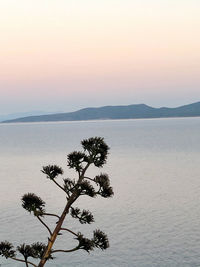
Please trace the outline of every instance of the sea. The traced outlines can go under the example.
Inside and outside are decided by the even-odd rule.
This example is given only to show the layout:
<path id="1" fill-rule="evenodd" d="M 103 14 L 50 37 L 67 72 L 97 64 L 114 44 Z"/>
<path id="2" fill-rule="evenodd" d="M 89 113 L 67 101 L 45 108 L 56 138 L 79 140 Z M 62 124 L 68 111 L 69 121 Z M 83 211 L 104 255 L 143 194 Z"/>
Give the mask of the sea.
<path id="1" fill-rule="evenodd" d="M 34 193 L 42 198 L 46 203 L 46 211 L 60 215 L 66 203 L 65 194 L 41 172 L 42 167 L 51 164 L 56 164 L 62 167 L 64 171 L 63 177 L 58 177 L 57 181 L 62 185 L 62 178 L 77 178 L 77 173 L 67 167 L 67 155 L 73 151 L 82 151 L 80 141 L 86 138 L 98 136 L 103 137 L 110 148 L 107 163 L 104 167 L 99 169 L 94 167 L 88 170 L 87 175 L 92 178 L 101 173 L 108 173 L 114 192 L 114 196 L 108 200 L 100 197 L 93 198 L 82 196 L 73 206 L 89 210 L 93 213 L 95 222 L 89 225 L 81 225 L 77 220 L 67 216 L 64 226 L 75 232 L 82 232 L 86 237 L 91 238 L 95 229 L 100 229 L 108 235 L 110 246 L 105 252 L 97 249 L 89 253 L 82 250 L 70 253 L 55 253 L 55 259 L 47 262 L 46 266 L 53 267 L 116 267 L 195 267 L 200 266 L 200 118 L 177 118 L 155 119 L 90 121 L 68 122 L 0 124 L 0 241 L 8 240 L 16 246 L 24 243 L 29 244 L 36 242 L 47 242 L 48 233 L 45 227 L 31 214 L 21 207 L 21 197 L 26 193 Z M 73 249 L 78 243 L 70 233 L 65 232 L 56 240 L 55 249 Z M 0 267 L 16 267 L 25 266 L 24 264 L 0 257 Z M 43 218 L 52 230 L 57 220 L 53 217 Z M 29 259 L 33 262 L 37 261 Z"/>

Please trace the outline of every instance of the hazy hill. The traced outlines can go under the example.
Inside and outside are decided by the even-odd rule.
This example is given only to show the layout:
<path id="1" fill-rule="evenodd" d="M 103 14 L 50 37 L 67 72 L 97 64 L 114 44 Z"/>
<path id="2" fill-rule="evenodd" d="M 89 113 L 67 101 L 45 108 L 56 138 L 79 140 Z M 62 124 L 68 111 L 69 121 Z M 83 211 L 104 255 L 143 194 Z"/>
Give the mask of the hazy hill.
<path id="1" fill-rule="evenodd" d="M 12 120 L 23 117 L 44 115 L 50 114 L 49 112 L 41 111 L 31 111 L 29 112 L 23 112 L 17 113 L 13 113 L 2 115 L 0 115 L 0 122 L 3 121 L 8 120 Z"/>
<path id="2" fill-rule="evenodd" d="M 200 102 L 182 106 L 174 108 L 169 108 L 165 107 L 159 108 L 155 108 L 142 104 L 122 106 L 107 106 L 96 108 L 87 108 L 76 111 L 75 112 L 51 114 L 47 115 L 31 116 L 10 120 L 2 121 L 7 123 L 16 122 L 37 122 L 60 121 L 68 121 L 91 120 L 96 120 L 103 119 L 101 120 L 110 119 L 125 119 L 148 118 L 154 118 L 177 117 L 185 117 L 200 116 Z"/>

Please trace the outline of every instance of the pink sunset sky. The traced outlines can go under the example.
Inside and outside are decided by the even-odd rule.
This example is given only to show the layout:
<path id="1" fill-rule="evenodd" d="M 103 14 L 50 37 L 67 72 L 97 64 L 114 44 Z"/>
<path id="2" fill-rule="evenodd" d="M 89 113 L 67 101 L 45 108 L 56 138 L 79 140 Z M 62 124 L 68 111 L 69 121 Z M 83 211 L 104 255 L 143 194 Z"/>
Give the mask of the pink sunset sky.
<path id="1" fill-rule="evenodd" d="M 200 101 L 200 0 L 64 0 L 0 0 L 0 114 L 38 110 L 51 111 L 71 111 L 90 106 L 117 105 L 144 103 L 157 107 L 162 106 L 175 106 Z"/>

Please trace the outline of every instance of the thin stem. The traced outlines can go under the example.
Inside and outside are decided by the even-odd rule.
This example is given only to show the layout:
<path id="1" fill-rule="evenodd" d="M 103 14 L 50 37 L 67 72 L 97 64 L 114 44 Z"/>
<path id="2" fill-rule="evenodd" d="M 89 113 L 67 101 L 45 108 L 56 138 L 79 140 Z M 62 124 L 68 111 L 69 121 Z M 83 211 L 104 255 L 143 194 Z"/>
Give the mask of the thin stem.
<path id="1" fill-rule="evenodd" d="M 73 218 L 81 219 L 82 218 L 77 215 L 74 216 L 77 216 Z M 71 205 L 71 209 L 74 211 L 75 210 Z M 79 194 L 82 195 L 84 194 Z"/>
<path id="2" fill-rule="evenodd" d="M 71 193 L 73 189 L 77 187 L 78 182 L 71 188 L 70 189 L 69 191 L 68 189 L 69 193 L 71 191 Z"/>
<path id="3" fill-rule="evenodd" d="M 52 233 L 50 229 L 42 220 L 39 216 L 37 216 L 38 220 L 45 226 L 50 234 L 51 237 Z"/>
<path id="4" fill-rule="evenodd" d="M 70 197 L 70 193 L 69 195 L 70 190 L 66 191 L 65 191 L 67 195 L 68 199 Z"/>
<path id="5" fill-rule="evenodd" d="M 53 182 L 62 190 L 66 193 L 65 189 L 58 183 L 54 180 L 56 179 L 52 179 Z"/>
<path id="6" fill-rule="evenodd" d="M 52 234 L 50 239 L 49 239 L 47 247 L 39 264 L 38 267 L 43 267 L 45 264 L 49 256 L 52 252 L 52 248 L 56 240 L 65 218 L 69 211 L 69 209 L 74 202 L 78 197 L 78 192 L 79 191 L 75 190 L 74 191 L 67 201 L 67 203 L 59 220 Z M 82 172 L 78 180 L 78 184 L 79 183 L 85 178 L 83 178 L 85 173 L 87 169 L 90 165 L 90 163 L 88 163 Z M 79 247 L 77 247 L 75 248 L 67 251 L 63 250 L 57 250 L 53 252 L 71 252 L 79 249 Z M 61 188 L 62 188 L 59 184 L 57 185 Z M 63 189 L 62 189 L 62 190 L 66 191 Z M 53 181 L 56 183 L 54 180 Z"/>
<path id="7" fill-rule="evenodd" d="M 88 177 L 84 177 L 84 175 L 86 171 L 90 165 L 90 163 L 87 163 L 87 164 L 84 169 L 83 168 L 82 175 L 78 169 L 78 174 L 79 178 L 77 182 L 70 190 L 71 191 L 75 188 L 76 188 L 80 181 L 81 182 L 84 178 L 86 178 Z"/>
<path id="8" fill-rule="evenodd" d="M 92 181 L 95 182 L 94 179 L 92 179 L 88 177 L 84 176 L 84 178 Z"/>
<path id="9" fill-rule="evenodd" d="M 68 250 L 53 250 L 51 253 L 63 252 L 68 253 L 69 252 L 73 252 L 79 249 L 79 247 L 75 247 L 74 249 Z"/>
<path id="10" fill-rule="evenodd" d="M 65 194 L 66 192 L 68 199 L 70 196 L 71 189 L 65 189 Z"/>
<path id="11" fill-rule="evenodd" d="M 49 213 L 48 213 L 42 213 L 42 215 L 51 216 L 57 217 L 59 220 L 60 218 L 58 215 Z"/>
<path id="12" fill-rule="evenodd" d="M 60 230 L 67 214 L 68 214 L 70 206 L 73 204 L 75 198 L 77 193 L 75 192 L 73 192 L 73 193 L 67 202 L 65 207 L 59 220 L 52 234 L 50 239 L 49 239 L 47 247 L 44 253 L 42 258 L 39 263 L 38 267 L 43 267 L 48 259 L 52 252 L 52 248 L 56 240 L 58 235 L 59 235 Z"/>
<path id="13" fill-rule="evenodd" d="M 81 175 L 80 178 L 81 180 L 84 179 L 84 175 L 86 171 L 90 165 L 92 163 L 87 163 L 87 164 L 83 170 Z"/>
<path id="14" fill-rule="evenodd" d="M 12 257 L 9 258 L 16 261 L 17 261 L 26 263 L 26 261 L 24 260 Z M 28 264 L 30 264 L 35 267 L 36 267 L 38 266 L 34 264 L 31 262 L 27 261 Z"/>
<path id="15" fill-rule="evenodd" d="M 69 229 L 65 228 L 61 228 L 60 230 L 64 230 L 69 232 L 78 237 L 78 234 L 77 234 Z"/>

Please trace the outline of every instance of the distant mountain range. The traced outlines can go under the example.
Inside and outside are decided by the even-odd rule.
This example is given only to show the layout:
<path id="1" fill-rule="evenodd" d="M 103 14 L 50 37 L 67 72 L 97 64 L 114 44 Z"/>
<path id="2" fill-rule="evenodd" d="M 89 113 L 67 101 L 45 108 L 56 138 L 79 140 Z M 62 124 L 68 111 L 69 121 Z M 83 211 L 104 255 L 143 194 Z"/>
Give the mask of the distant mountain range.
<path id="1" fill-rule="evenodd" d="M 96 107 L 86 108 L 73 112 L 63 113 L 50 114 L 46 115 L 28 116 L 10 120 L 4 120 L 3 123 L 22 122 L 37 122 L 70 121 L 93 120 L 126 119 L 156 118 L 181 117 L 191 117 L 200 116 L 200 102 L 182 106 L 174 108 L 160 107 L 162 108 L 154 108 L 144 104 L 129 105 L 123 106 L 107 106 L 95 108 Z"/>

